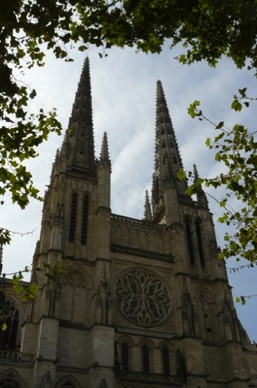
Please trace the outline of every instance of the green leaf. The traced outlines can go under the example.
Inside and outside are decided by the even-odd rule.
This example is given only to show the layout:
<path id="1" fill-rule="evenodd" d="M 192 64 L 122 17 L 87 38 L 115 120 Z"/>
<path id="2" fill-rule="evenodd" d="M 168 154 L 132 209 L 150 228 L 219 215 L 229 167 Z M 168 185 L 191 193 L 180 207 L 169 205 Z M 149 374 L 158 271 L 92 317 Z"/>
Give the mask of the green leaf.
<path id="1" fill-rule="evenodd" d="M 183 168 L 181 168 L 177 174 L 177 178 L 181 181 L 186 179 L 186 174 Z"/>
<path id="2" fill-rule="evenodd" d="M 221 129 L 224 125 L 224 121 L 221 121 L 220 123 L 216 125 L 215 129 Z"/>
<path id="3" fill-rule="evenodd" d="M 236 111 L 241 111 L 242 109 L 242 104 L 236 99 L 232 102 L 231 107 L 232 109 Z"/>
<path id="4" fill-rule="evenodd" d="M 198 108 L 200 105 L 200 101 L 196 100 L 192 103 L 191 103 L 188 109 L 188 113 L 192 118 L 196 118 L 194 117 L 199 116 L 199 112 Z"/>
<path id="5" fill-rule="evenodd" d="M 4 323 L 2 325 L 2 331 L 6 331 L 7 329 L 7 325 L 8 324 Z"/>
<path id="6" fill-rule="evenodd" d="M 246 87 L 242 89 L 239 89 L 239 92 L 242 98 L 245 98 L 246 97 L 246 93 L 247 89 Z"/>

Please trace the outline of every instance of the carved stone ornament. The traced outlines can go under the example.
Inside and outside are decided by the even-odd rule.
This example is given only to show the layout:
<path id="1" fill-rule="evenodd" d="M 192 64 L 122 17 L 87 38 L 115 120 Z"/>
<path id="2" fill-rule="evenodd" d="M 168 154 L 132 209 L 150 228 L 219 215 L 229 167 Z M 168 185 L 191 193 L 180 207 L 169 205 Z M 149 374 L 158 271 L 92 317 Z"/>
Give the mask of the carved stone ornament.
<path id="1" fill-rule="evenodd" d="M 116 303 L 121 313 L 130 321 L 140 326 L 147 327 L 155 326 L 162 323 L 167 317 L 170 311 L 170 299 L 168 290 L 163 281 L 154 273 L 148 270 L 140 268 L 132 268 L 120 274 L 115 285 L 115 295 Z"/>

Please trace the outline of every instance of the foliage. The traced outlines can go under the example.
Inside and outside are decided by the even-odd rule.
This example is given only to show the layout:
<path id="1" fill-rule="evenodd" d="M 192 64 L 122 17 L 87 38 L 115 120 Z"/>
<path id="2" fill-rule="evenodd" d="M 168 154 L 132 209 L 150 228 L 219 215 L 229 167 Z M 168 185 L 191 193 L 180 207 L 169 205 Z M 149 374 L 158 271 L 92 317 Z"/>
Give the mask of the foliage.
<path id="1" fill-rule="evenodd" d="M 22 300 L 34 299 L 39 290 L 38 286 L 36 281 L 32 281 L 27 285 L 22 284 L 23 277 L 23 273 L 30 272 L 27 266 L 25 269 L 14 274 L 12 279 L 13 287 L 14 291 L 19 295 Z M 60 277 L 66 274 L 63 261 L 58 261 L 58 260 L 52 264 L 44 263 L 43 266 L 43 273 L 47 279 L 48 283 L 59 285 Z M 36 271 L 40 271 L 40 268 L 36 268 Z"/>
<path id="2" fill-rule="evenodd" d="M 20 271 L 15 274 L 14 275 L 12 279 L 13 287 L 14 291 L 20 296 L 21 300 L 33 300 L 38 292 L 38 287 L 36 283 L 35 282 L 31 282 L 27 285 L 25 287 L 22 283 L 23 276 L 23 272 L 29 272 L 28 267 L 25 267 L 24 271 Z"/>
<path id="3" fill-rule="evenodd" d="M 256 39 L 257 33 L 257 0 L 218 0 L 214 2 L 210 0 L 192 1 L 167 0 L 163 1 L 105 0 L 10 0 L 7 7 L 3 1 L 0 5 L 0 109 L 1 113 L 0 138 L 0 196 L 10 192 L 13 202 L 24 208 L 31 197 L 39 198 L 38 190 L 34 186 L 31 174 L 25 166 L 25 161 L 37 155 L 36 148 L 39 144 L 46 140 L 50 132 L 60 132 L 60 126 L 54 110 L 47 115 L 42 109 L 37 113 L 28 113 L 29 102 L 36 97 L 36 91 L 20 81 L 20 75 L 24 69 L 44 65 L 44 58 L 46 50 L 52 50 L 56 57 L 70 60 L 66 46 L 77 46 L 79 50 L 84 50 L 91 45 L 102 47 L 102 53 L 111 46 L 134 47 L 145 52 L 160 53 L 165 40 L 170 40 L 172 47 L 182 42 L 186 51 L 179 58 L 182 63 L 205 60 L 213 67 L 223 54 L 231 57 L 239 69 L 248 63 L 249 67 L 256 67 L 257 61 Z M 1 238 L 5 243 L 9 243 L 9 236 L 4 237 L 8 231 L 2 229 Z"/>
<path id="4" fill-rule="evenodd" d="M 213 139 L 208 138 L 206 142 L 207 148 L 216 150 L 215 160 L 224 165 L 223 172 L 212 178 L 200 178 L 196 180 L 190 186 L 187 192 L 190 195 L 197 192 L 201 186 L 217 188 L 222 186 L 225 197 L 218 201 L 220 206 L 223 210 L 223 215 L 219 217 L 218 222 L 236 227 L 233 234 L 226 232 L 224 237 L 225 245 L 219 256 L 226 259 L 232 257 L 239 259 L 245 259 L 253 263 L 257 261 L 257 156 L 257 142 L 255 138 L 256 132 L 251 132 L 241 124 L 237 124 L 230 130 L 226 128 L 223 121 L 217 124 L 215 124 L 206 117 L 200 109 L 200 105 L 199 101 L 194 101 L 190 106 L 188 111 L 192 118 L 197 118 L 209 123 L 215 127 L 216 135 Z M 235 96 L 230 108 L 236 111 L 241 111 L 243 107 L 248 107 L 257 99 L 248 97 L 245 88 L 239 90 L 239 97 Z M 237 199 L 237 205 L 235 210 L 228 204 L 231 199 Z M 185 172 L 181 172 L 180 177 L 184 176 Z"/>
<path id="5" fill-rule="evenodd" d="M 96 0 L 10 0 L 7 8 L 3 3 L 0 10 L 0 22 L 3 30 L 0 37 L 1 55 L 5 63 L 1 72 L 6 75 L 6 82 L 10 82 L 10 68 L 5 60 L 9 59 L 18 68 L 24 60 L 30 68 L 35 63 L 43 65 L 44 49 L 52 49 L 57 58 L 68 58 L 66 47 L 67 43 L 81 43 L 78 49 L 83 50 L 90 45 L 101 46 L 105 49 L 114 46 L 124 47 L 128 46 L 136 48 L 145 52 L 160 53 L 165 40 L 170 40 L 172 47 L 182 42 L 187 52 L 181 56 L 180 61 L 188 63 L 205 59 L 212 65 L 224 55 L 232 58 L 238 68 L 243 67 L 249 58 L 251 67 L 256 67 L 257 7 L 257 0 L 215 0 L 202 0 L 195 2 L 188 0 L 167 0 L 163 1 L 153 0 L 143 1 L 127 0 L 120 1 Z M 13 83 L 9 83 L 10 88 L 14 87 Z"/>
<path id="6" fill-rule="evenodd" d="M 61 275 L 62 276 L 64 276 L 68 273 L 67 272 L 65 269 L 65 263 L 62 261 L 57 260 L 52 264 L 50 264 L 44 263 L 44 273 L 49 283 L 51 283 L 57 285 L 59 284 Z"/>

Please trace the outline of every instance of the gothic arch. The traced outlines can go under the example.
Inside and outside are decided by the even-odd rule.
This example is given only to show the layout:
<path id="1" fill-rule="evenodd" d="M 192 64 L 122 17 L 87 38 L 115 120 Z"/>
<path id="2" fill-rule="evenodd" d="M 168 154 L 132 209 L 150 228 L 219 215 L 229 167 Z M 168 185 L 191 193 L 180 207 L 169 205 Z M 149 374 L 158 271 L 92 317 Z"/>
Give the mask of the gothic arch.
<path id="1" fill-rule="evenodd" d="M 125 336 L 120 337 L 118 341 L 119 347 L 119 353 L 118 351 L 121 366 L 123 371 L 126 372 L 128 372 L 130 370 L 133 363 L 132 356 L 132 348 L 134 345 L 132 340 L 130 337 L 123 335 Z"/>
<path id="2" fill-rule="evenodd" d="M 1 374 L 0 375 L 0 387 L 3 388 L 9 388 L 10 386 L 14 388 L 26 388 L 26 386 L 18 372 L 17 372 L 12 368 L 10 368 Z"/>
<path id="3" fill-rule="evenodd" d="M 81 288 L 85 288 L 85 277 L 82 269 L 78 266 L 69 266 L 66 271 L 67 272 L 64 276 L 62 280 L 62 285 L 67 285 L 72 287 L 73 288 L 77 288 L 75 287 Z"/>
<path id="4" fill-rule="evenodd" d="M 26 314 L 26 312 L 28 308 L 28 304 L 23 302 L 17 295 L 9 294 L 6 295 L 6 300 L 9 300 L 14 306 L 18 312 L 19 315 L 18 324 L 17 339 L 21 337 L 20 336 L 21 325 L 24 321 Z"/>
<path id="5" fill-rule="evenodd" d="M 72 375 L 70 375 L 63 377 L 55 386 L 55 388 L 81 388 L 81 387 L 76 380 Z"/>
<path id="6" fill-rule="evenodd" d="M 3 318 L 0 322 L 1 327 L 4 322 L 7 326 L 6 330 L 0 330 L 0 345 L 1 349 L 4 348 L 11 348 L 11 349 L 15 348 L 17 341 L 19 326 L 19 310 L 13 302 L 9 299 L 8 299 L 4 301 L 3 312 Z"/>
<path id="7" fill-rule="evenodd" d="M 139 342 L 138 346 L 139 346 L 141 349 L 143 345 L 146 344 L 149 348 L 149 349 L 153 350 L 154 349 L 154 345 L 152 341 L 148 338 L 142 338 Z"/>
<path id="8" fill-rule="evenodd" d="M 173 360 L 172 359 L 174 356 L 174 346 L 169 342 L 171 341 L 163 340 L 159 345 L 161 362 L 162 366 L 162 373 L 165 375 L 170 375 L 172 371 Z"/>
<path id="9" fill-rule="evenodd" d="M 174 352 L 174 346 L 170 341 L 164 340 L 162 341 L 161 341 L 158 347 L 160 348 L 158 349 L 163 349 L 163 347 L 167 347 L 169 351 L 170 352 Z"/>
<path id="10" fill-rule="evenodd" d="M 51 376 L 50 371 L 47 371 L 44 376 L 42 382 L 40 386 L 40 388 L 46 388 L 50 387 L 53 388 L 53 384 Z"/>
<path id="11" fill-rule="evenodd" d="M 141 354 L 141 370 L 144 374 L 148 374 L 151 373 L 152 367 L 153 358 L 153 354 L 154 344 L 147 338 L 148 339 L 144 338 L 140 341 L 139 346 Z"/>
<path id="12" fill-rule="evenodd" d="M 63 277 L 62 280 L 62 284 L 63 286 L 67 285 L 72 287 L 75 288 L 84 288 L 88 291 L 92 291 L 93 289 L 93 284 L 92 279 L 88 272 L 84 270 L 83 266 L 73 265 L 72 266 L 68 266 L 66 269 L 66 273 Z"/>
<path id="13" fill-rule="evenodd" d="M 118 342 L 120 346 L 123 342 L 127 342 L 130 348 L 131 347 L 135 345 L 133 341 L 129 336 L 125 335 L 124 335 L 118 339 Z"/>
<path id="14" fill-rule="evenodd" d="M 87 312 L 92 309 L 90 302 L 93 292 L 93 285 L 92 280 L 89 275 L 82 266 L 75 265 L 67 267 L 67 273 L 63 277 L 61 282 L 60 303 L 60 309 L 61 319 L 74 322 L 86 324 L 91 324 L 87 321 L 91 315 Z"/>

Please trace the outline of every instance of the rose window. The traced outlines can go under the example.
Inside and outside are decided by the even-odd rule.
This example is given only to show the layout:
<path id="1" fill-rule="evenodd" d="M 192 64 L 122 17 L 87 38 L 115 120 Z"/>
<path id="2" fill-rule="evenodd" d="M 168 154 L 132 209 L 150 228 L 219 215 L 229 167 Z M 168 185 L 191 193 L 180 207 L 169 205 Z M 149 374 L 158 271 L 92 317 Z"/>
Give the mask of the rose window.
<path id="1" fill-rule="evenodd" d="M 166 319 L 170 309 L 170 300 L 168 291 L 163 281 L 152 272 L 144 269 L 136 269 L 134 268 L 122 273 L 118 278 L 116 282 L 115 291 L 116 302 L 118 307 L 121 312 L 127 319 L 136 324 L 142 326 L 154 326 L 161 323 Z"/>

